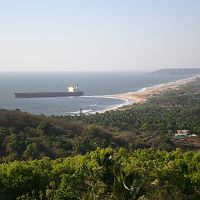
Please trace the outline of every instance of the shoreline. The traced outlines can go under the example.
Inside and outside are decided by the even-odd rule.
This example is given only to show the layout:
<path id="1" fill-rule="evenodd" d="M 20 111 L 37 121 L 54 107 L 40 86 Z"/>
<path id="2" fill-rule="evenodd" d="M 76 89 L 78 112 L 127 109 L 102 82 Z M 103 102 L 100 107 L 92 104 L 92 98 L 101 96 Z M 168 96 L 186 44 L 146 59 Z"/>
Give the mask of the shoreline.
<path id="1" fill-rule="evenodd" d="M 196 79 L 200 77 L 198 75 L 183 79 L 181 79 L 176 81 L 168 82 L 161 84 L 156 85 L 149 87 L 143 88 L 137 91 L 113 95 L 108 95 L 108 98 L 114 98 L 124 100 L 126 103 L 122 105 L 123 104 L 118 105 L 115 106 L 99 112 L 97 113 L 103 113 L 107 111 L 114 110 L 112 111 L 119 110 L 124 110 L 129 109 L 131 105 L 136 104 L 142 104 L 146 102 L 147 100 L 155 95 L 161 94 L 162 93 L 168 91 L 178 90 L 181 87 L 196 80 Z"/>
<path id="2" fill-rule="evenodd" d="M 102 110 L 95 111 L 89 110 L 85 110 L 87 111 L 82 114 L 89 115 L 98 114 L 96 113 L 102 114 L 108 111 L 126 110 L 131 108 L 133 104 L 142 104 L 146 102 L 147 100 L 155 95 L 162 94 L 163 92 L 170 91 L 178 90 L 181 87 L 190 83 L 194 81 L 198 78 L 200 78 L 199 74 L 194 76 L 191 76 L 186 78 L 174 81 L 163 83 L 148 87 L 145 87 L 133 92 L 130 92 L 112 95 L 104 95 L 86 96 L 82 96 L 84 97 L 95 98 L 93 97 L 100 98 L 111 98 L 121 100 L 125 101 L 124 102 L 120 104 L 116 104 L 112 106 Z M 72 114 L 73 115 L 79 115 L 81 111 L 77 111 Z"/>

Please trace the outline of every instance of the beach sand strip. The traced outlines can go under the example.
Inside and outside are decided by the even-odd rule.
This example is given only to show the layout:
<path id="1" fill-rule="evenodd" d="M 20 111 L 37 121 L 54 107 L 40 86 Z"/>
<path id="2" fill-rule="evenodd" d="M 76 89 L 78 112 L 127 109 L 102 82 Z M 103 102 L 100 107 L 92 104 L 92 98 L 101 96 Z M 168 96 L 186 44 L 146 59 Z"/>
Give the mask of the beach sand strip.
<path id="1" fill-rule="evenodd" d="M 190 83 L 196 80 L 200 76 L 193 76 L 191 77 L 179 80 L 172 82 L 165 83 L 146 88 L 144 90 L 133 92 L 126 93 L 120 94 L 112 95 L 112 97 L 121 99 L 126 100 L 130 100 L 134 102 L 134 103 L 138 103 L 140 104 L 145 102 L 150 98 L 155 95 L 157 95 L 167 91 L 171 91 L 180 89 L 181 87 Z"/>

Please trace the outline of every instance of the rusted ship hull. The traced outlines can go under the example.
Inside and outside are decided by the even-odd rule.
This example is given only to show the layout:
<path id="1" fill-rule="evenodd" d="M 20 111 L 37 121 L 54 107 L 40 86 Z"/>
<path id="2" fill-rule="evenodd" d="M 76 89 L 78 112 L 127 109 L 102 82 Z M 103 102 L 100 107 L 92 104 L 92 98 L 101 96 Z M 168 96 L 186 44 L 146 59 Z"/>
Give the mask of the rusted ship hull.
<path id="1" fill-rule="evenodd" d="M 79 91 L 75 92 L 42 92 L 26 93 L 15 93 L 15 98 L 42 98 L 47 97 L 45 98 L 52 97 L 64 97 L 77 96 L 81 96 L 85 93 L 82 91 Z"/>

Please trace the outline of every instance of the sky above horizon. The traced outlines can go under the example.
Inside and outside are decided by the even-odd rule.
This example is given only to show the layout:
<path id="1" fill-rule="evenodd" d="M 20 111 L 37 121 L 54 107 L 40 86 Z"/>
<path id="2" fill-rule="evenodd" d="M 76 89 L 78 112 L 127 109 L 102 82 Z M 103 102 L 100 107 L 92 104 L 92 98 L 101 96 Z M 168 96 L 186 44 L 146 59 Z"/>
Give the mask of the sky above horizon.
<path id="1" fill-rule="evenodd" d="M 162 68 L 200 68 L 200 62 L 200 0 L 5 0 L 0 0 L 0 71 L 70 71 L 121 70 L 154 70 Z"/>

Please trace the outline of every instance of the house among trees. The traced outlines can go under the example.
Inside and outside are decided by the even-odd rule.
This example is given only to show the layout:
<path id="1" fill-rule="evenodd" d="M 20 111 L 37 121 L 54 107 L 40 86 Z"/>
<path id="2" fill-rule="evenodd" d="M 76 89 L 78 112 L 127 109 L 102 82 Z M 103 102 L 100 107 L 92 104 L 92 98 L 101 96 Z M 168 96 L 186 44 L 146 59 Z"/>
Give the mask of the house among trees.
<path id="1" fill-rule="evenodd" d="M 189 137 L 194 137 L 197 135 L 195 134 L 191 134 L 190 130 L 176 130 L 178 131 L 174 134 L 175 138 L 180 139 L 186 138 Z"/>

